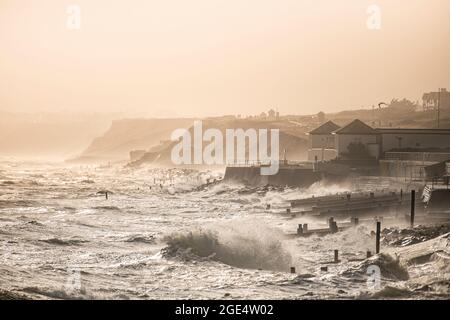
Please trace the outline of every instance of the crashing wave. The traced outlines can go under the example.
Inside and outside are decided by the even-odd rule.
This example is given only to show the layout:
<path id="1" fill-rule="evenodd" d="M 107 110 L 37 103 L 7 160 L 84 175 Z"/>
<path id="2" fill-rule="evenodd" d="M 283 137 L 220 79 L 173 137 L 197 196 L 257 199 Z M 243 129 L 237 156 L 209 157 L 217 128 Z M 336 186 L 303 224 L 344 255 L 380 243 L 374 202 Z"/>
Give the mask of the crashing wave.
<path id="1" fill-rule="evenodd" d="M 40 240 L 38 241 L 44 242 L 50 244 L 63 246 L 80 245 L 80 244 L 88 242 L 89 241 L 83 240 L 75 240 L 77 239 L 64 240 L 57 238 L 51 238 L 49 239 Z"/>
<path id="2" fill-rule="evenodd" d="M 131 242 L 144 243 L 148 243 L 152 244 L 155 243 L 155 239 L 156 240 L 154 235 L 134 235 L 125 240 L 125 242 Z"/>
<path id="3" fill-rule="evenodd" d="M 287 271 L 291 265 L 291 256 L 282 246 L 281 242 L 275 237 L 263 231 L 255 233 L 255 228 L 252 230 L 228 230 L 232 232 L 214 231 L 205 231 L 201 230 L 189 232 L 185 234 L 175 234 L 165 237 L 164 241 L 168 244 L 162 251 L 163 257 L 176 257 L 186 260 L 211 260 L 220 262 L 234 267 L 254 269 L 262 269 L 278 271 Z"/>
<path id="4" fill-rule="evenodd" d="M 406 266 L 402 264 L 398 257 L 393 257 L 388 254 L 381 253 L 363 261 L 355 267 L 350 268 L 342 272 L 341 275 L 350 278 L 360 278 L 367 279 L 367 273 L 371 266 L 375 266 L 379 267 L 381 274 L 380 273 L 381 278 L 387 280 L 400 281 L 409 280 L 409 275 Z"/>

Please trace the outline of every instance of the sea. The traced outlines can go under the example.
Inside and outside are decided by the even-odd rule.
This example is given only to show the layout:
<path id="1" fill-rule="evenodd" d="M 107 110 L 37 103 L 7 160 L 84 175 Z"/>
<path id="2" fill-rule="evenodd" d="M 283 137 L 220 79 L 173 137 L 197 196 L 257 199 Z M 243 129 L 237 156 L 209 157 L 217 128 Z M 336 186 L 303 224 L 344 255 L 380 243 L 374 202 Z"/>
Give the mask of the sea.
<path id="1" fill-rule="evenodd" d="M 59 162 L 34 162 L 5 160 L 0 162 L 0 292 L 13 294 L 27 299 L 362 299 L 405 298 L 410 299 L 449 298 L 449 265 L 430 261 L 421 265 L 404 266 L 391 255 L 381 255 L 367 261 L 366 252 L 375 250 L 374 225 L 362 225 L 334 234 L 302 238 L 294 237 L 298 223 L 309 223 L 310 228 L 326 226 L 327 222 L 306 217 L 293 217 L 285 213 L 290 200 L 351 191 L 351 186 L 317 184 L 305 189 L 273 187 L 253 187 L 222 181 L 223 170 L 214 171 L 173 168 L 131 168 L 124 165 L 78 165 Z M 334 263 L 334 250 L 339 250 L 340 263 Z M 440 285 L 433 291 L 422 289 L 426 286 Z"/>

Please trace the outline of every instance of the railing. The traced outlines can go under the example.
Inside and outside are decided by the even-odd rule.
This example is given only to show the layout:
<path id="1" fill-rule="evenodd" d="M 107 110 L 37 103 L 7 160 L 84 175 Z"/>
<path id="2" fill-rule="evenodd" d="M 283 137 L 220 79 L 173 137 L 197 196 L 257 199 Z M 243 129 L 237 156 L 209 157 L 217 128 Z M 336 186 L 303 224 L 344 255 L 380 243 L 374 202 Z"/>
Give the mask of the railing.
<path id="1" fill-rule="evenodd" d="M 444 153 L 424 152 L 386 152 L 384 159 L 387 160 L 407 160 L 414 161 L 435 162 L 440 162 L 450 160 L 450 153 Z"/>
<path id="2" fill-rule="evenodd" d="M 229 163 L 225 164 L 229 167 L 260 167 L 271 166 L 272 162 L 270 161 L 253 161 L 248 160 L 246 161 L 236 161 Z M 281 166 L 301 166 L 313 168 L 311 167 L 313 166 L 311 162 L 303 161 L 280 160 L 279 160 L 278 163 Z"/>
<path id="3" fill-rule="evenodd" d="M 269 161 L 249 160 L 235 160 L 231 162 L 229 161 L 227 161 L 226 165 L 228 166 L 235 167 L 239 167 L 264 166 L 270 166 L 271 162 Z"/>

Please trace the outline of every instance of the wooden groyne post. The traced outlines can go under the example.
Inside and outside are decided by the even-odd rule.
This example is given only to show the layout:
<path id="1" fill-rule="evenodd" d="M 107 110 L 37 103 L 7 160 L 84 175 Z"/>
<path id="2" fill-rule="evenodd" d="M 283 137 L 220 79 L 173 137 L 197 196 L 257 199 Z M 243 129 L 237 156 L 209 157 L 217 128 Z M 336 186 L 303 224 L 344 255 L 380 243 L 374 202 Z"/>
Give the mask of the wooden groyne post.
<path id="1" fill-rule="evenodd" d="M 339 252 L 338 250 L 334 250 L 334 261 L 335 263 L 339 263 Z"/>
<path id="2" fill-rule="evenodd" d="M 105 194 L 105 199 L 108 200 L 108 191 L 106 191 Z"/>
<path id="3" fill-rule="evenodd" d="M 338 227 L 336 222 L 335 222 L 333 217 L 331 217 L 328 219 L 328 223 L 329 227 L 331 233 L 335 233 L 338 232 Z"/>
<path id="4" fill-rule="evenodd" d="M 415 212 L 415 206 L 416 192 L 417 191 L 413 190 L 411 192 L 411 207 L 410 224 L 411 228 L 415 227 L 414 226 Z"/>
<path id="5" fill-rule="evenodd" d="M 377 221 L 376 228 L 376 253 L 377 255 L 380 251 L 380 247 L 381 231 L 381 222 L 379 221 Z"/>

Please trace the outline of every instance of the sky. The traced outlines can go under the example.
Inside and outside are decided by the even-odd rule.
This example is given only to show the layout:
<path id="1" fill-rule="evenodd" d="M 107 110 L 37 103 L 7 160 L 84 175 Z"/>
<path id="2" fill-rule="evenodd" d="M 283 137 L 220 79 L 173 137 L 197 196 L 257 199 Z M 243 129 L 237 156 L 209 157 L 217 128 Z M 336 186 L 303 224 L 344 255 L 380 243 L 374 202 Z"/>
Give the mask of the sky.
<path id="1" fill-rule="evenodd" d="M 443 87 L 450 89 L 450 1 L 444 0 L 213 0 L 0 0 L 0 110 L 16 112 L 121 112 L 131 116 L 136 114 L 161 117 L 210 116 L 229 114 L 252 115 L 276 107 L 281 114 L 313 114 L 320 111 L 331 112 L 347 109 L 369 108 L 373 105 L 396 98 L 421 99 L 422 94 Z M 380 9 L 380 20 L 368 9 L 372 5 Z M 74 5 L 80 8 L 79 20 L 72 9 Z M 380 28 L 368 28 L 368 20 Z"/>

